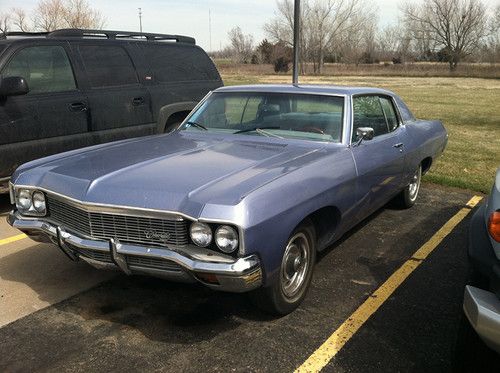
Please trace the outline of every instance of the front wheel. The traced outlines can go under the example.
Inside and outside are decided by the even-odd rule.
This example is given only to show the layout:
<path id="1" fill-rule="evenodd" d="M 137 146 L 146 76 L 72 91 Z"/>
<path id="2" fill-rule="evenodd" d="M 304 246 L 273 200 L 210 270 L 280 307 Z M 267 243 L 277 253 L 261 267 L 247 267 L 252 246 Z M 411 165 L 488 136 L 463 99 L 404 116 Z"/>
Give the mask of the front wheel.
<path id="1" fill-rule="evenodd" d="M 296 309 L 304 299 L 311 280 L 316 259 L 316 255 L 315 234 L 313 225 L 309 222 L 298 227 L 291 235 L 285 247 L 280 268 L 279 277 L 271 286 L 259 289 L 251 294 L 255 304 L 266 312 L 276 315 L 285 315 Z"/>
<path id="2" fill-rule="evenodd" d="M 410 182 L 400 194 L 396 198 L 396 200 L 401 207 L 406 208 L 410 208 L 415 204 L 420 188 L 422 173 L 422 168 L 420 164 L 417 169 L 413 175 Z"/>

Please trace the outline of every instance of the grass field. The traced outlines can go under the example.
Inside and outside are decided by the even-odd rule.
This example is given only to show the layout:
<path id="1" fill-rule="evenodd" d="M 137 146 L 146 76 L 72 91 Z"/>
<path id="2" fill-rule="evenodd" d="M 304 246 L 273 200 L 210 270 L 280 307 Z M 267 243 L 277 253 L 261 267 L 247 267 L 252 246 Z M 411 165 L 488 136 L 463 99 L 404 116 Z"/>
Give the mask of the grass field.
<path id="1" fill-rule="evenodd" d="M 428 181 L 444 185 L 469 189 L 486 193 L 490 192 L 496 170 L 500 165 L 500 80 L 494 79 L 462 78 L 392 77 L 307 76 L 300 78 L 301 83 L 373 86 L 392 90 L 402 97 L 417 117 L 425 119 L 438 119 L 442 120 L 450 135 L 448 146 L 444 154 L 432 168 L 425 178 Z M 264 83 L 283 83 L 290 82 L 290 75 L 252 75 L 241 71 L 230 73 L 222 71 L 225 85 Z"/>

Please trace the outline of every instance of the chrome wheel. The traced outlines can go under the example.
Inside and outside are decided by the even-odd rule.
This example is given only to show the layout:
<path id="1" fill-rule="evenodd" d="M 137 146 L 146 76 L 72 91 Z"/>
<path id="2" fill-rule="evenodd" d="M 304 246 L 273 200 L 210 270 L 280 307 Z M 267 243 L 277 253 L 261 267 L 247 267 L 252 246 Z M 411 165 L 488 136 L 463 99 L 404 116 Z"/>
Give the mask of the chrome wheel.
<path id="1" fill-rule="evenodd" d="M 298 294 L 299 294 L 305 282 L 310 265 L 311 249 L 308 238 L 302 231 L 296 234 L 288 241 L 282 261 L 281 268 L 281 289 L 286 298 L 292 299 Z"/>
<path id="2" fill-rule="evenodd" d="M 420 165 L 418 169 L 413 176 L 411 181 L 408 187 L 408 192 L 410 201 L 414 202 L 416 199 L 418 195 L 421 179 L 421 168 Z"/>

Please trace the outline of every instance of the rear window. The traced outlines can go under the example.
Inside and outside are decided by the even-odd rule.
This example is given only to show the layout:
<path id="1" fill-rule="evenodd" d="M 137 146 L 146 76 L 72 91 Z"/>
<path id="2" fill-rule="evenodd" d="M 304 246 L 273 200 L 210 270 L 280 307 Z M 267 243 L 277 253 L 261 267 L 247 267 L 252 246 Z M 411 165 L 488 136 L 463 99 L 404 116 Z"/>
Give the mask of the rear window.
<path id="1" fill-rule="evenodd" d="M 159 82 L 197 81 L 198 80 L 219 80 L 220 77 L 213 63 L 203 50 L 197 47 L 181 45 L 141 45 L 141 49 L 150 66 L 154 79 Z"/>
<path id="2" fill-rule="evenodd" d="M 137 75 L 133 64 L 125 49 L 119 46 L 87 45 L 80 45 L 79 49 L 91 87 L 96 88 L 114 86 L 119 86 L 138 83 Z"/>

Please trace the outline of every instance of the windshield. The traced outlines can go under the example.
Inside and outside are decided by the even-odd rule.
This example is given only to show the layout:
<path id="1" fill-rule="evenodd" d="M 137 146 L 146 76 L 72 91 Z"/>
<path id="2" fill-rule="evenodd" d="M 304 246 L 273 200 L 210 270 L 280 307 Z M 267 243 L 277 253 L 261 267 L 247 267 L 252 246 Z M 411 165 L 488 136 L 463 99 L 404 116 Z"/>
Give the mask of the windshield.
<path id="1" fill-rule="evenodd" d="M 300 94 L 220 92 L 211 95 L 186 121 L 180 129 L 190 131 L 210 131 L 246 135 L 301 139 L 317 141 L 340 142 L 342 134 L 344 102 L 344 98 L 335 96 Z"/>

